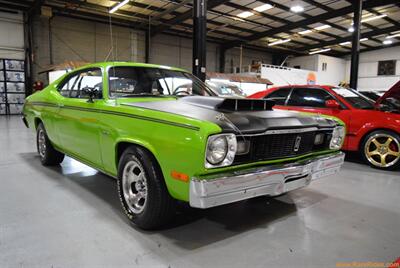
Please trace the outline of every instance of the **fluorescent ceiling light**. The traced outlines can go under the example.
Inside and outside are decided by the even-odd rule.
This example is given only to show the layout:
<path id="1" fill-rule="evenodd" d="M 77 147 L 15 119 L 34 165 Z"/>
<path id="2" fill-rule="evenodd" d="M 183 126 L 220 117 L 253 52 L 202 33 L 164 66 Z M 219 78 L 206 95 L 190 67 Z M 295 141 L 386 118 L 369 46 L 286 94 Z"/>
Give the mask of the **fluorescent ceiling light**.
<path id="1" fill-rule="evenodd" d="M 390 38 L 400 37 L 400 33 L 396 33 L 398 34 L 394 34 L 392 35 L 386 36 L 386 39 L 392 39 Z"/>
<path id="2" fill-rule="evenodd" d="M 383 18 L 387 16 L 386 14 L 381 14 L 383 15 L 380 15 L 364 19 L 361 20 L 362 23 L 372 21 L 378 19 Z"/>
<path id="3" fill-rule="evenodd" d="M 295 5 L 290 8 L 290 9 L 292 12 L 299 13 L 304 11 L 304 7 L 303 7 L 299 5 Z"/>
<path id="4" fill-rule="evenodd" d="M 312 33 L 312 30 L 306 30 L 298 32 L 298 34 L 303 35 L 310 33 Z"/>
<path id="5" fill-rule="evenodd" d="M 123 6 L 127 4 L 127 2 L 128 4 L 130 0 L 125 0 L 121 2 L 109 10 L 109 13 L 113 13 Z"/>
<path id="6" fill-rule="evenodd" d="M 251 16 L 255 14 L 249 11 L 245 11 L 243 12 L 242 12 L 236 15 L 241 18 L 246 18 Z"/>
<path id="7" fill-rule="evenodd" d="M 348 27 L 348 32 L 354 32 L 354 30 L 355 30 L 353 26 L 352 25 L 349 29 Z"/>
<path id="8" fill-rule="evenodd" d="M 285 39 L 283 40 L 279 40 L 268 44 L 268 46 L 272 46 L 280 44 L 286 43 L 291 41 L 291 39 Z"/>
<path id="9" fill-rule="evenodd" d="M 329 25 L 323 25 L 321 26 L 315 27 L 314 29 L 319 31 L 322 30 L 327 29 L 332 27 Z"/>
<path id="10" fill-rule="evenodd" d="M 260 6 L 259 6 L 253 9 L 256 11 L 261 12 L 274 8 L 273 7 L 273 6 L 269 4 L 265 4 Z"/>
<path id="11" fill-rule="evenodd" d="M 383 43 L 385 45 L 389 45 L 393 43 L 393 41 L 389 39 L 388 40 L 384 40 Z"/>
<path id="12" fill-rule="evenodd" d="M 350 41 L 346 41 L 346 42 L 339 43 L 339 45 L 346 46 L 344 45 L 349 45 L 352 43 Z M 359 40 L 361 42 L 369 40 L 368 38 L 363 38 Z"/>
<path id="13" fill-rule="evenodd" d="M 379 19 L 386 17 L 387 17 L 387 14 L 383 14 L 381 15 L 376 16 L 372 17 L 371 17 L 364 19 L 361 20 L 361 23 L 363 23 Z M 355 22 L 351 22 L 351 25 L 355 24 L 353 23 Z"/>
<path id="14" fill-rule="evenodd" d="M 326 48 L 328 49 L 323 49 L 315 51 L 309 52 L 310 55 L 320 53 L 326 52 L 331 50 L 331 48 Z"/>

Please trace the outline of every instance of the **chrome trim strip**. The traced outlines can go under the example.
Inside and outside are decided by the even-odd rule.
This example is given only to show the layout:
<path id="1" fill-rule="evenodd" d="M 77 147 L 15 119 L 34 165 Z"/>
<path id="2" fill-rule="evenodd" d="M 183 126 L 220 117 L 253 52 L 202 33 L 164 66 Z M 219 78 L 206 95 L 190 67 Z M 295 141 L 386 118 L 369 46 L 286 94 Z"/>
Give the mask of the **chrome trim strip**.
<path id="1" fill-rule="evenodd" d="M 284 129 L 272 130 L 268 130 L 262 133 L 237 135 L 240 136 L 248 137 L 255 136 L 269 135 L 280 134 L 294 134 L 310 132 L 317 131 L 325 131 L 329 130 L 333 131 L 334 128 L 320 128 L 322 129 L 315 127 L 307 127 L 309 128 L 291 129 Z"/>
<path id="2" fill-rule="evenodd" d="M 256 136 L 268 135 L 281 134 L 287 134 L 298 133 L 302 133 L 316 131 L 319 129 L 316 127 L 308 127 L 310 128 L 296 129 L 284 129 L 272 130 L 268 130 L 262 133 L 250 134 L 244 134 L 239 136 L 249 136 L 247 137 Z"/>
<path id="3" fill-rule="evenodd" d="M 217 206 L 264 195 L 274 196 L 306 186 L 314 180 L 327 176 L 335 174 L 339 171 L 344 161 L 345 154 L 341 152 L 336 152 L 331 154 L 321 156 L 311 159 L 284 165 L 271 165 L 217 174 L 213 174 L 202 177 L 195 177 L 190 180 L 190 188 L 189 199 L 191 207 L 202 208 L 207 208 Z"/>

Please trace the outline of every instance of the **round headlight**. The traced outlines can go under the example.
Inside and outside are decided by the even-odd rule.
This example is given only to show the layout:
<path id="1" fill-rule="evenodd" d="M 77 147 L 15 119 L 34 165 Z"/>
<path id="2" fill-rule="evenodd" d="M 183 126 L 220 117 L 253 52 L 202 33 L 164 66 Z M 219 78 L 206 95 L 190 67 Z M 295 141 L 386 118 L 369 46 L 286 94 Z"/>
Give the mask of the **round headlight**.
<path id="1" fill-rule="evenodd" d="M 227 140 L 225 136 L 219 136 L 215 137 L 211 137 L 208 143 L 207 149 L 207 153 L 206 158 L 209 163 L 215 165 L 221 163 L 225 158 L 228 151 L 228 144 Z"/>
<path id="2" fill-rule="evenodd" d="M 214 168 L 228 166 L 232 164 L 234 160 L 237 149 L 237 144 L 236 135 L 228 133 L 226 134 L 218 134 L 210 136 L 208 139 L 206 150 L 205 165 L 206 168 Z"/>
<path id="3" fill-rule="evenodd" d="M 330 149 L 340 149 L 343 143 L 345 136 L 345 128 L 342 126 L 336 126 L 333 131 L 331 140 L 330 145 Z"/>

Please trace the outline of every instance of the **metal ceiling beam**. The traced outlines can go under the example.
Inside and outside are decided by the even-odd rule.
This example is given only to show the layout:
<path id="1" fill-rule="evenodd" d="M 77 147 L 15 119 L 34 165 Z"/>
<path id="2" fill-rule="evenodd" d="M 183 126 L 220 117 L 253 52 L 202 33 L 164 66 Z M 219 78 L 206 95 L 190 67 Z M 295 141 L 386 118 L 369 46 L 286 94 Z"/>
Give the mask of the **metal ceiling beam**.
<path id="1" fill-rule="evenodd" d="M 30 6 L 29 5 L 25 5 L 21 3 L 21 4 L 17 2 L 11 1 L 13 2 L 4 1 L 0 1 L 0 8 L 11 10 L 25 11 L 29 10 Z"/>
<path id="2" fill-rule="evenodd" d="M 286 6 L 273 1 L 260 0 L 261 2 L 272 5 L 273 6 L 286 12 L 291 12 L 290 8 Z M 344 28 L 333 23 L 331 23 L 327 21 L 322 21 L 320 22 L 328 25 L 334 28 L 347 32 L 347 29 Z M 319 34 L 327 36 L 333 38 L 337 38 L 340 36 L 323 31 L 320 31 Z M 303 17 L 304 18 L 309 18 L 314 17 L 305 13 L 296 14 Z M 309 39 L 314 41 L 318 41 L 320 40 L 315 38 L 313 39 L 312 40 L 310 36 L 305 36 L 305 35 L 301 37 L 307 39 Z M 313 30 L 313 28 L 307 26 L 303 29 Z M 312 4 L 313 1 L 309 0 L 305 0 L 303 1 Z M 286 20 L 285 24 L 289 23 L 293 23 L 293 22 Z M 330 10 L 328 11 L 332 11 L 334 10 Z"/>
<path id="3" fill-rule="evenodd" d="M 289 31 L 298 28 L 305 27 L 308 25 L 322 21 L 325 21 L 334 18 L 346 15 L 353 12 L 352 6 L 341 8 L 331 12 L 326 12 L 319 15 L 304 19 L 295 23 L 291 23 L 283 26 L 268 30 L 251 36 L 247 38 L 247 42 L 254 41 L 265 37 L 272 36 L 276 34 Z M 398 0 L 382 0 L 378 1 L 372 0 L 368 0 L 363 4 L 365 8 L 371 8 L 393 4 L 397 4 Z M 229 48 L 237 46 L 244 43 L 241 41 L 233 41 L 225 45 L 226 48 Z"/>
<path id="4" fill-rule="evenodd" d="M 173 12 L 177 9 L 185 5 L 193 2 L 193 0 L 182 0 L 180 3 L 173 6 L 160 12 L 160 13 L 155 16 L 152 16 L 152 20 L 158 20 L 162 18 L 164 16 Z"/>
<path id="5" fill-rule="evenodd" d="M 336 10 L 326 5 L 320 3 L 314 0 L 302 0 L 305 2 L 309 4 L 319 8 L 325 11 L 332 12 L 333 12 Z M 345 32 L 346 33 L 348 33 L 348 28 L 336 24 L 328 21 L 321 21 L 321 22 L 339 30 L 341 30 Z M 365 44 L 359 44 L 361 45 L 368 48 L 372 46 L 370 46 Z M 345 47 L 343 48 L 351 50 L 351 48 L 349 47 Z M 379 40 L 370 39 L 373 41 L 377 42 Z M 366 24 L 364 25 L 371 27 L 373 27 Z M 346 17 L 348 17 L 347 15 Z M 349 19 L 351 19 L 350 17 Z M 351 3 L 352 5 L 352 2 Z"/>
<path id="6" fill-rule="evenodd" d="M 307 50 L 310 50 L 323 47 L 336 45 L 340 43 L 350 41 L 352 40 L 352 36 L 347 36 L 349 37 L 344 37 L 336 40 L 321 42 L 319 44 L 313 45 L 308 46 L 303 49 Z M 362 33 L 361 34 L 360 38 L 372 38 L 372 37 L 380 35 L 389 33 L 400 29 L 396 26 L 391 26 L 374 31 L 370 31 Z"/>
<path id="7" fill-rule="evenodd" d="M 399 47 L 400 46 L 400 42 L 397 42 L 390 45 L 387 45 L 383 46 L 375 47 L 363 49 L 360 50 L 360 53 L 369 52 L 369 51 L 373 51 L 385 48 L 395 47 Z M 334 56 L 339 57 L 344 57 L 350 55 L 350 53 L 348 52 L 338 52 L 340 53 L 335 53 Z"/>
<path id="8" fill-rule="evenodd" d="M 175 25 L 180 23 L 192 17 L 192 10 L 189 10 L 167 21 L 161 25 L 157 26 L 152 29 L 151 34 L 153 36 L 166 30 L 170 28 L 172 26 L 170 25 Z M 229 2 L 229 0 L 209 0 L 207 3 L 208 8 L 211 9 L 223 4 L 227 2 Z"/>

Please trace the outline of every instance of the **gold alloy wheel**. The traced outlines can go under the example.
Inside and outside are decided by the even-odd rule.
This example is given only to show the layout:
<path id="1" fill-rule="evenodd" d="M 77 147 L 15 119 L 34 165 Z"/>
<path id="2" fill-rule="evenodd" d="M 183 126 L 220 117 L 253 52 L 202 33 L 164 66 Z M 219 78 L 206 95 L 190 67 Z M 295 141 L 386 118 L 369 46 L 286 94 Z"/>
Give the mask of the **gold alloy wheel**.
<path id="1" fill-rule="evenodd" d="M 381 133 L 373 135 L 369 138 L 365 144 L 364 152 L 366 157 L 370 163 L 377 167 L 382 168 L 387 168 L 395 164 L 399 161 L 400 157 L 400 145 L 398 140 L 394 137 L 388 134 Z"/>

